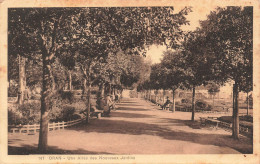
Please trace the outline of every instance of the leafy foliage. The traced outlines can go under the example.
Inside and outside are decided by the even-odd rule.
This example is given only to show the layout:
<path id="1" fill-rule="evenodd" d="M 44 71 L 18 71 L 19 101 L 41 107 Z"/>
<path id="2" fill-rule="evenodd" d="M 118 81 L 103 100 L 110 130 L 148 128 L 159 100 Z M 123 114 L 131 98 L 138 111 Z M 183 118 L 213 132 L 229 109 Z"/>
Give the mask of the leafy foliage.
<path id="1" fill-rule="evenodd" d="M 217 94 L 220 90 L 220 86 L 213 82 L 209 82 L 208 86 L 207 84 L 208 92 L 208 93 L 214 96 L 216 95 L 216 92 Z"/>
<path id="2" fill-rule="evenodd" d="M 225 8 L 217 8 L 217 10 L 211 13 L 206 21 L 201 22 L 202 30 L 206 36 L 206 40 L 205 45 L 208 49 L 208 53 L 215 61 L 213 67 L 215 79 L 231 79 L 235 81 L 242 87 L 245 85 L 252 89 L 252 70 L 253 48 L 252 50 L 253 42 L 253 12 L 252 7 L 227 7 Z M 244 88 L 244 89 L 240 88 L 243 90 L 248 90 Z"/>
<path id="3" fill-rule="evenodd" d="M 29 102 L 31 103 L 26 103 L 18 106 L 17 110 L 8 110 L 8 124 L 10 125 L 14 125 L 23 124 L 21 125 L 30 124 L 38 124 L 40 121 L 40 103 L 38 102 Z"/>

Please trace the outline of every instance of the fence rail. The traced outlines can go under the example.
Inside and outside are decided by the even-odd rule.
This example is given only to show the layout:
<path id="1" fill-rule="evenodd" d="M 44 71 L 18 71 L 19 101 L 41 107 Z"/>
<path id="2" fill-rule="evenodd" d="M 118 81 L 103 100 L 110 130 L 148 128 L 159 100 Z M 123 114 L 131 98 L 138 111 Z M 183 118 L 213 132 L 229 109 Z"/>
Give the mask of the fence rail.
<path id="1" fill-rule="evenodd" d="M 32 125 L 18 125 L 14 126 L 10 125 L 8 127 L 8 132 L 13 133 L 34 133 L 39 132 L 40 129 L 40 125 L 39 124 L 36 124 Z M 65 122 L 64 121 L 55 123 L 56 122 L 50 123 L 48 125 L 48 130 L 50 131 L 64 129 L 65 127 L 69 127 L 80 123 L 87 118 L 81 118 L 76 120 Z"/>
<path id="2" fill-rule="evenodd" d="M 205 125 L 208 123 L 209 124 L 213 124 L 211 123 L 215 124 L 217 120 L 217 123 L 217 127 L 219 127 L 227 129 L 232 129 L 232 123 L 224 122 L 225 121 L 220 121 L 216 119 L 218 118 L 216 116 L 215 118 L 209 117 L 200 117 L 200 122 Z M 248 136 L 252 136 L 253 132 L 253 127 L 249 128 L 251 127 L 246 127 L 241 124 L 239 126 L 239 130 L 240 134 L 244 134 Z"/>

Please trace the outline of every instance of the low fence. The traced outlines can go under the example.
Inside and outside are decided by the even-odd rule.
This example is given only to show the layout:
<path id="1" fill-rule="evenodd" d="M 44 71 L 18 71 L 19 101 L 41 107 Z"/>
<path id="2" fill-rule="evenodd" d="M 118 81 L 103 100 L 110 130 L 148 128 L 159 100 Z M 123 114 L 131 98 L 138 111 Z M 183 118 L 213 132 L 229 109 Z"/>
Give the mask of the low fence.
<path id="1" fill-rule="evenodd" d="M 13 125 L 8 126 L 8 132 L 13 133 L 34 133 L 39 132 L 40 128 L 40 126 L 39 124 L 36 124 L 32 125 L 21 125 L 11 126 Z M 48 130 L 50 131 L 64 129 L 65 127 L 69 127 L 80 123 L 87 118 L 81 118 L 76 120 L 65 122 L 64 121 L 55 123 L 56 122 L 50 123 L 48 125 Z"/>
<path id="2" fill-rule="evenodd" d="M 204 118 L 206 117 L 200 117 L 200 122 L 203 124 L 207 124 L 207 123 L 211 124 L 212 123 L 216 124 L 217 127 L 219 127 L 230 130 L 232 129 L 232 123 L 225 122 L 223 121 L 217 120 L 217 117 L 213 118 L 214 117 L 210 117 Z M 242 124 L 239 125 L 239 130 L 240 134 L 245 135 L 251 137 L 252 137 L 253 131 L 253 126 L 249 127 L 246 127 Z"/>

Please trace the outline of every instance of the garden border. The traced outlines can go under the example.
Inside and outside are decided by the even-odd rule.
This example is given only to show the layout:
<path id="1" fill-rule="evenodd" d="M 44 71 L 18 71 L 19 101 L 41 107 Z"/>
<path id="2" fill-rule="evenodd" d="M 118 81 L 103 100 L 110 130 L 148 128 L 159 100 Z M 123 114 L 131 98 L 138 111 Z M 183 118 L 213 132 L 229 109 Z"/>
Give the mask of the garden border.
<path id="1" fill-rule="evenodd" d="M 39 132 L 40 128 L 40 124 L 35 124 L 31 125 L 27 124 L 29 125 L 14 125 L 16 126 L 10 125 L 8 127 L 8 132 L 13 133 L 34 133 Z M 63 122 L 65 121 L 54 123 L 56 122 L 50 123 L 48 125 L 48 130 L 50 131 L 64 129 L 65 127 L 69 127 L 80 123 L 87 118 L 84 118 L 86 117 L 79 119 L 71 121 Z"/>

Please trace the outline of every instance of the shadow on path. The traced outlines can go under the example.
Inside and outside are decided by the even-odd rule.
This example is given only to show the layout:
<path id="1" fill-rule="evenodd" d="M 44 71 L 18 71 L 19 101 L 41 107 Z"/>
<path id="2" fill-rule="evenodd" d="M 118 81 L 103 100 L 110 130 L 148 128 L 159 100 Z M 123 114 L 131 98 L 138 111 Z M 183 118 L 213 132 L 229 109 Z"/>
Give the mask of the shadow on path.
<path id="1" fill-rule="evenodd" d="M 130 118 L 148 118 L 155 117 L 153 115 L 141 114 L 132 113 L 122 112 L 113 112 L 111 117 L 115 117 Z"/>
<path id="2" fill-rule="evenodd" d="M 213 145 L 223 147 L 229 147 L 234 149 L 242 153 L 253 153 L 251 148 L 246 149 L 242 147 L 240 141 L 236 141 L 232 139 L 229 135 L 219 134 L 203 134 L 199 133 L 187 132 L 180 130 L 170 130 L 169 128 L 161 127 L 155 124 L 150 124 L 138 122 L 134 122 L 119 120 L 111 120 L 96 120 L 87 125 L 83 125 L 69 129 L 79 131 L 83 131 L 87 133 L 93 132 L 100 133 L 116 133 L 120 134 L 139 135 L 148 135 L 157 136 L 167 140 L 175 140 L 186 141 L 204 145 Z"/>
<path id="3" fill-rule="evenodd" d="M 201 123 L 198 121 L 194 121 L 194 122 L 190 120 L 173 119 L 171 119 L 173 118 L 160 118 L 160 122 L 159 120 L 158 123 L 168 123 L 170 125 L 174 124 L 172 125 L 177 126 L 187 126 L 193 129 L 202 129 Z"/>
<path id="4" fill-rule="evenodd" d="M 125 107 L 121 107 L 121 104 L 117 109 L 117 110 L 121 110 L 134 111 L 147 111 L 150 109 L 138 108 Z"/>

